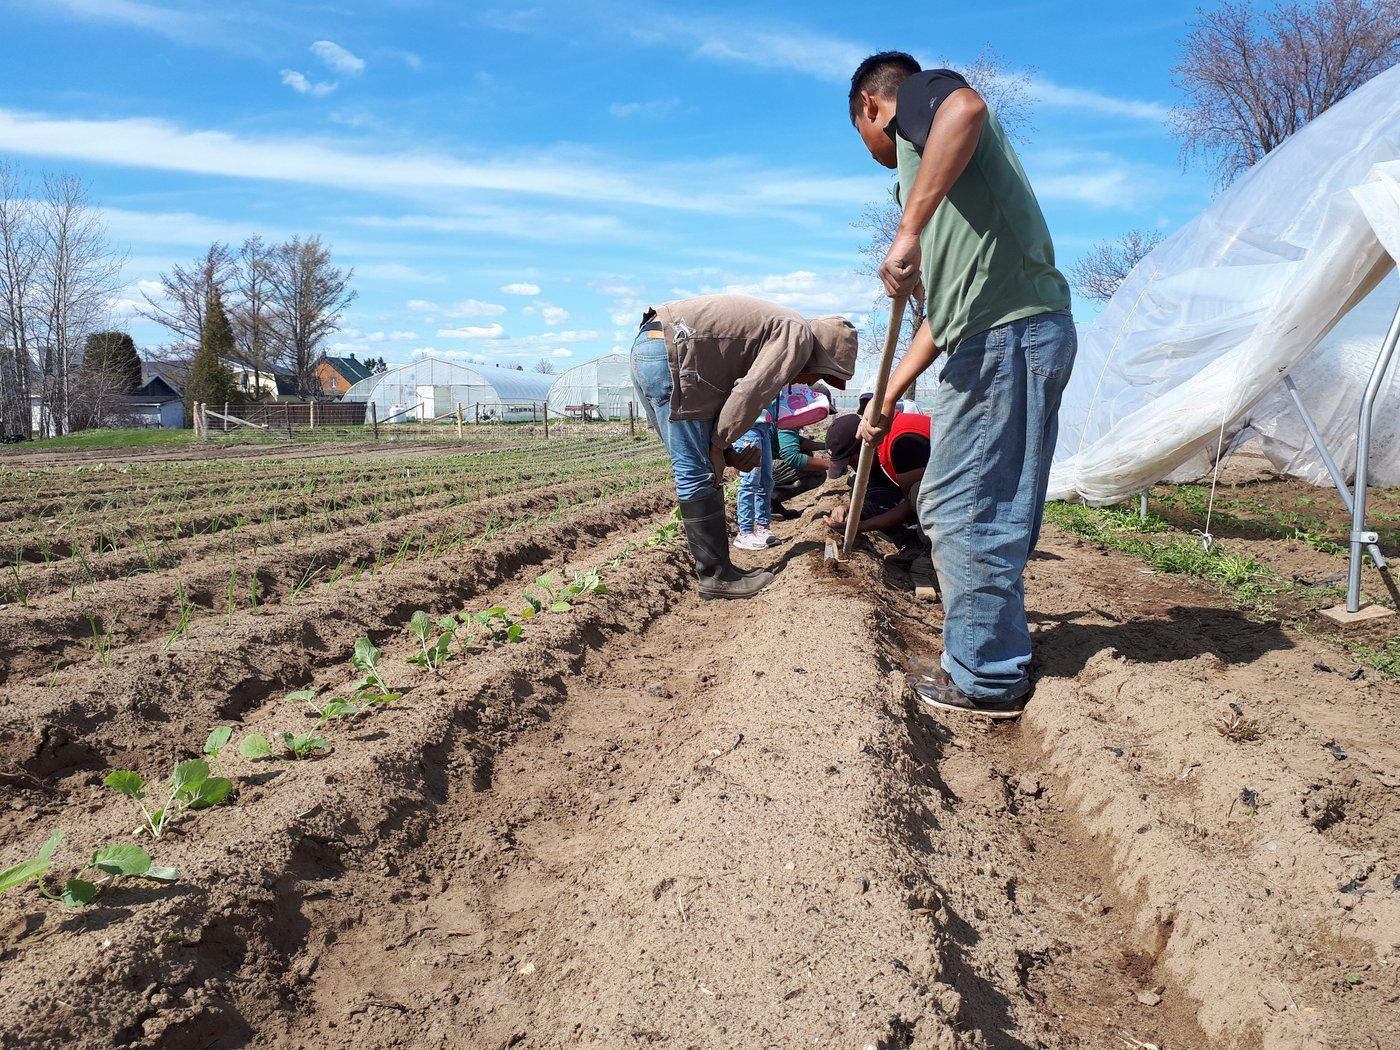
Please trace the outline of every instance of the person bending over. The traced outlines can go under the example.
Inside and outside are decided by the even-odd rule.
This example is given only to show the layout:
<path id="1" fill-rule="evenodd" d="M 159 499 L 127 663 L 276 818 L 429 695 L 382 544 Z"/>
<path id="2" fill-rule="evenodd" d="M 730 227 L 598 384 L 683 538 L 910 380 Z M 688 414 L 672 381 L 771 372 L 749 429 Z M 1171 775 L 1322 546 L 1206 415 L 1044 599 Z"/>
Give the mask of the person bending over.
<path id="1" fill-rule="evenodd" d="M 842 317 L 805 318 L 788 308 L 743 296 L 715 295 L 670 302 L 647 310 L 631 353 L 631 375 L 636 395 L 670 456 L 679 504 L 702 598 L 744 598 L 757 593 L 773 579 L 766 571 L 740 572 L 730 561 L 726 513 L 721 486 L 726 466 L 748 471 L 759 463 L 760 451 L 752 447 L 742 453 L 732 447 L 786 383 L 824 381 L 841 390 L 853 374 L 857 345 L 856 329 Z"/>
<path id="2" fill-rule="evenodd" d="M 798 517 L 797 511 L 788 510 L 784 505 L 784 501 L 821 486 L 825 478 L 830 464 L 825 454 L 826 443 L 805 437 L 799 431 L 774 428 L 772 432 L 773 487 L 772 512 L 784 518 Z"/>
<path id="3" fill-rule="evenodd" d="M 896 412 L 890 430 L 878 444 L 857 528 L 858 534 L 881 531 L 905 553 L 917 556 L 928 552 L 928 542 L 919 528 L 914 504 L 930 458 L 931 417 L 917 413 Z M 829 479 L 840 479 L 851 469 L 861 443 L 858 433 L 861 417 L 853 413 L 838 417 L 827 429 L 827 443 L 830 454 Z M 844 529 L 847 510 L 838 507 L 827 520 L 833 529 Z"/>
<path id="4" fill-rule="evenodd" d="M 930 539 L 945 610 L 941 674 L 909 680 L 919 698 L 933 707 L 997 718 L 1017 717 L 1030 694 L 1031 641 L 1024 604 L 1024 570 L 1040 530 L 1062 394 L 1070 375 L 1077 347 L 1067 282 L 1056 267 L 1050 234 L 1025 172 L 996 116 L 963 77 L 949 70 L 924 70 L 904 52 L 882 52 L 863 60 L 852 77 L 848 99 L 850 120 L 875 162 L 897 171 L 901 220 L 878 272 L 889 295 L 912 295 L 921 281 L 926 294 L 926 319 L 888 384 L 884 405 L 872 405 L 861 437 L 877 441 L 887 431 L 894 404 L 942 349 L 949 351 L 927 405 L 938 426 L 916 507 Z"/>

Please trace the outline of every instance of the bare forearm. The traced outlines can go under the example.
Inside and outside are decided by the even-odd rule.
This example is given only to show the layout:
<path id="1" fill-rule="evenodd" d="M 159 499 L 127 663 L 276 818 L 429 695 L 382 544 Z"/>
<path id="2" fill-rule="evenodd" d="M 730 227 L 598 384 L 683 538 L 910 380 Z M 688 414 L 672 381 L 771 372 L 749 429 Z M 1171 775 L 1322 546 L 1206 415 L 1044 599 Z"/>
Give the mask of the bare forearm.
<path id="1" fill-rule="evenodd" d="M 954 184 L 966 168 L 977 146 L 985 119 L 986 106 L 974 90 L 964 89 L 953 93 L 941 106 L 933 120 L 921 159 L 918 173 L 903 206 L 899 233 L 917 235 L 921 233 Z"/>
<path id="2" fill-rule="evenodd" d="M 880 531 L 899 527 L 913 520 L 914 514 L 912 506 L 906 498 L 889 510 L 868 518 L 862 518 L 858 528 L 861 533 Z"/>
<path id="3" fill-rule="evenodd" d="M 926 319 L 919 329 L 906 352 L 892 373 L 887 385 L 883 410 L 884 417 L 888 419 L 903 396 L 919 377 L 929 368 L 940 352 L 933 339 L 929 324 Z"/>

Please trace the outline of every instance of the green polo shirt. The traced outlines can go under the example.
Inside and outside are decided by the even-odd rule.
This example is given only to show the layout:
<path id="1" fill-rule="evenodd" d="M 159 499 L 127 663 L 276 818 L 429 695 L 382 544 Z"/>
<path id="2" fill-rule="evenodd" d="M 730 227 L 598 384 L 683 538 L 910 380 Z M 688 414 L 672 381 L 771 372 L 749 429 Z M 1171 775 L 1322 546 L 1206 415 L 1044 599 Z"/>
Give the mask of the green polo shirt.
<path id="1" fill-rule="evenodd" d="M 1017 156 L 996 116 L 988 109 L 979 142 L 967 166 L 937 209 L 921 235 L 922 275 L 927 297 L 927 315 L 937 347 L 950 352 L 963 340 L 1014 320 L 1071 308 L 1068 284 L 1055 265 L 1053 244 L 1041 209 Z M 896 118 L 887 130 L 896 142 L 899 182 L 895 197 L 902 204 L 913 186 L 934 114 L 946 96 L 968 84 L 949 70 L 929 70 L 908 78 L 898 91 Z"/>

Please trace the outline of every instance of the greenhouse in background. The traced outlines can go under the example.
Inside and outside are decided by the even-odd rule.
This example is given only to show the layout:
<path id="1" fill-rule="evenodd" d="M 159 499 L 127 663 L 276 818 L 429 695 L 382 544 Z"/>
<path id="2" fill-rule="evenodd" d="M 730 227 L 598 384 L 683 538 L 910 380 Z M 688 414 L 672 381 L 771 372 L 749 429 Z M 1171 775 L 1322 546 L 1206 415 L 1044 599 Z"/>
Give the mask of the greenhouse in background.
<path id="1" fill-rule="evenodd" d="M 565 415 L 577 418 L 624 420 L 629 417 L 629 403 L 635 400 L 630 374 L 629 355 L 625 353 L 613 353 L 568 369 L 556 378 L 548 394 L 548 403 L 551 415 Z M 643 413 L 640 405 L 634 405 L 634 411 L 639 418 Z"/>
<path id="2" fill-rule="evenodd" d="M 554 377 L 490 365 L 468 365 L 427 357 L 371 376 L 352 385 L 343 396 L 342 401 L 373 403 L 378 422 L 425 422 L 455 413 L 457 403 L 461 403 L 466 421 L 524 421 L 539 418 Z"/>

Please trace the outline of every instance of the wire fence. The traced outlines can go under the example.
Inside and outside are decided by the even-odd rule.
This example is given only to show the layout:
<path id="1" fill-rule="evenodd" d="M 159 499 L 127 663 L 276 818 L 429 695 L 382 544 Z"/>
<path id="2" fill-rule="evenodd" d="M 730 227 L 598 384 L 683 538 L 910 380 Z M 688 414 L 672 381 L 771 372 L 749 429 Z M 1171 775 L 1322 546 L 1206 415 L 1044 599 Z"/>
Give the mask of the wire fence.
<path id="1" fill-rule="evenodd" d="M 375 402 L 364 402 L 215 404 L 195 402 L 192 415 L 196 437 L 203 442 L 263 440 L 289 442 L 304 441 L 467 442 L 498 438 L 545 441 L 551 438 L 651 433 L 647 420 L 629 400 L 623 420 L 602 420 L 585 405 L 561 414 L 544 402 L 488 402 L 454 405 L 451 411 L 431 418 L 419 404 L 383 416 Z"/>

